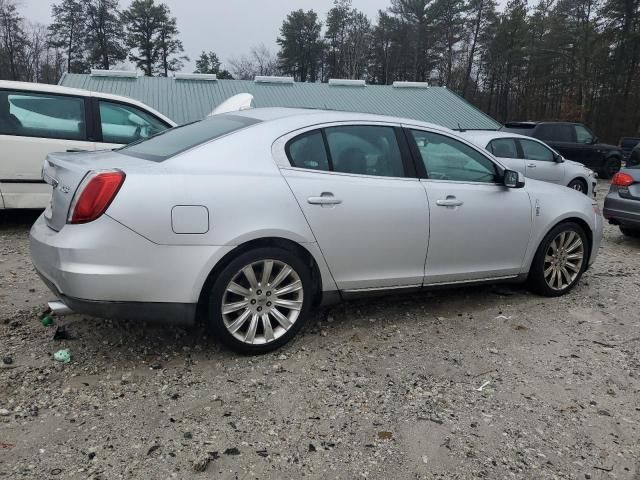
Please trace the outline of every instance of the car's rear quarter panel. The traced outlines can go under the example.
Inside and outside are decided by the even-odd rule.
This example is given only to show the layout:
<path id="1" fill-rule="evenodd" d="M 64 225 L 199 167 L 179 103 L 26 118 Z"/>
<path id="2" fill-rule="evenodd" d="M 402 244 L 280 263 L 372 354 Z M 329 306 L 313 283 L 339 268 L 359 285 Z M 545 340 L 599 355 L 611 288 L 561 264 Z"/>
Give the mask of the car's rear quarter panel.
<path id="1" fill-rule="evenodd" d="M 198 147 L 159 164 L 157 168 L 128 176 L 120 192 L 108 210 L 108 215 L 155 243 L 163 245 L 201 245 L 235 247 L 256 239 L 269 238 L 281 238 L 300 244 L 310 252 L 321 271 L 324 290 L 335 290 L 335 285 L 309 226 L 295 198 L 272 158 L 270 150 L 275 136 L 268 126 L 258 125 Z M 173 206 L 194 205 L 207 207 L 209 217 L 209 230 L 201 234 L 178 234 L 172 229 L 171 214 Z"/>

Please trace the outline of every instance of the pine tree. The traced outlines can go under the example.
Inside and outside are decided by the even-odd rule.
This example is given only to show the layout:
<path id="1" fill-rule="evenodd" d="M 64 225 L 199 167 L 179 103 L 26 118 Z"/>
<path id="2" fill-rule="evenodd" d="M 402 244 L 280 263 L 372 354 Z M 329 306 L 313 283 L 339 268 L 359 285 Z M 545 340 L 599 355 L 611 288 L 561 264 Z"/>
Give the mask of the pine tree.
<path id="1" fill-rule="evenodd" d="M 127 52 L 124 46 L 124 28 L 120 20 L 118 0 L 84 0 L 86 9 L 86 34 L 85 39 L 88 56 L 88 61 L 91 66 L 107 70 L 117 63 L 124 61 L 127 57 Z"/>
<path id="2" fill-rule="evenodd" d="M 52 6 L 52 15 L 53 21 L 49 27 L 50 37 L 50 43 L 52 47 L 61 49 L 65 52 L 67 61 L 67 72 L 74 73 L 79 73 L 83 72 L 87 69 L 85 44 L 86 26 L 85 20 L 86 14 L 85 2 L 79 0 L 63 0 L 60 4 Z"/>

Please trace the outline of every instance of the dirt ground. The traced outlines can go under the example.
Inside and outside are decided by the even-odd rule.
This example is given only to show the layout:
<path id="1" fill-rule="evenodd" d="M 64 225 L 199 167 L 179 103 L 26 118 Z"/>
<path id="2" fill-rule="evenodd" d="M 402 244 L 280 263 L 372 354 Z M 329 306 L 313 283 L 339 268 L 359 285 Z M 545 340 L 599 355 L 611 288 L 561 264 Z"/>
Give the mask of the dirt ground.
<path id="1" fill-rule="evenodd" d="M 0 217 L 0 401 L 0 478 L 185 479 L 189 478 L 258 479 L 338 478 L 393 479 L 533 478 L 640 479 L 640 241 L 623 237 L 616 228 L 607 225 L 600 257 L 571 295 L 557 299 L 540 298 L 519 287 L 477 287 L 346 303 L 320 313 L 293 342 L 278 352 L 260 357 L 241 357 L 222 349 L 201 331 L 70 316 L 56 320 L 54 326 L 42 327 L 38 317 L 51 296 L 35 274 L 28 258 L 28 230 L 35 213 L 5 214 Z M 69 365 L 55 362 L 53 352 L 68 347 L 74 357 Z M 70 339 L 54 340 L 55 329 L 63 325 Z M 599 186 L 601 198 L 608 187 L 604 182 Z"/>

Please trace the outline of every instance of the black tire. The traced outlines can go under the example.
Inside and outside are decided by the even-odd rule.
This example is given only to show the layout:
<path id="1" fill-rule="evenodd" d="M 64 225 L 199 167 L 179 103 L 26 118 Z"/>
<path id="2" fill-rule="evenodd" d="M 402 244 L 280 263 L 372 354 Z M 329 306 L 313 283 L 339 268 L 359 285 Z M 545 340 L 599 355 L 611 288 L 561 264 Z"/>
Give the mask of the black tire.
<path id="1" fill-rule="evenodd" d="M 215 337 L 228 348 L 242 354 L 263 354 L 279 348 L 285 344 L 301 330 L 308 318 L 313 296 L 313 282 L 310 269 L 301 258 L 291 251 L 275 247 L 261 247 L 241 254 L 230 262 L 220 273 L 214 282 L 208 296 L 208 326 Z M 222 310 L 223 300 L 227 289 L 232 279 L 247 266 L 265 260 L 272 260 L 283 263 L 291 267 L 300 279 L 302 286 L 302 304 L 298 316 L 288 330 L 270 342 L 261 344 L 249 344 L 238 339 L 226 328 Z M 260 319 L 258 328 L 264 330 L 262 320 Z"/>
<path id="2" fill-rule="evenodd" d="M 621 233 L 627 236 L 635 238 L 640 238 L 640 229 L 634 229 L 627 227 L 619 226 Z"/>
<path id="3" fill-rule="evenodd" d="M 612 178 L 622 167 L 622 163 L 620 159 L 616 157 L 611 157 L 606 159 L 600 173 L 601 178 L 608 179 Z"/>
<path id="4" fill-rule="evenodd" d="M 528 278 L 529 289 L 543 296 L 552 297 L 562 296 L 572 290 L 579 281 L 587 266 L 589 258 L 590 248 L 588 238 L 583 228 L 578 224 L 571 222 L 566 222 L 558 225 L 551 230 L 544 238 L 540 244 L 532 263 Z M 581 237 L 583 248 L 583 256 L 582 263 L 576 276 L 570 284 L 565 288 L 555 289 L 550 286 L 545 279 L 545 256 L 550 247 L 552 242 L 563 232 L 574 232 Z"/>
<path id="5" fill-rule="evenodd" d="M 577 178 L 571 181 L 567 186 L 570 188 L 580 192 L 586 195 L 588 195 L 588 185 L 583 179 Z"/>

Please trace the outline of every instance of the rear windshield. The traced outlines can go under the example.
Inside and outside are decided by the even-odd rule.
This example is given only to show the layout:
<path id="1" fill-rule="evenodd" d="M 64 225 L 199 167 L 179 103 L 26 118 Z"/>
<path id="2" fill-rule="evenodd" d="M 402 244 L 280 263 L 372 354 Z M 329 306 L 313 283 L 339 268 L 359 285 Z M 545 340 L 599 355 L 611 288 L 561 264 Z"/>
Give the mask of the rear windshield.
<path id="1" fill-rule="evenodd" d="M 222 136 L 260 122 L 259 120 L 242 116 L 226 115 L 208 117 L 204 120 L 169 129 L 146 140 L 134 143 L 120 149 L 120 153 L 152 161 L 161 162 L 187 150 Z"/>

